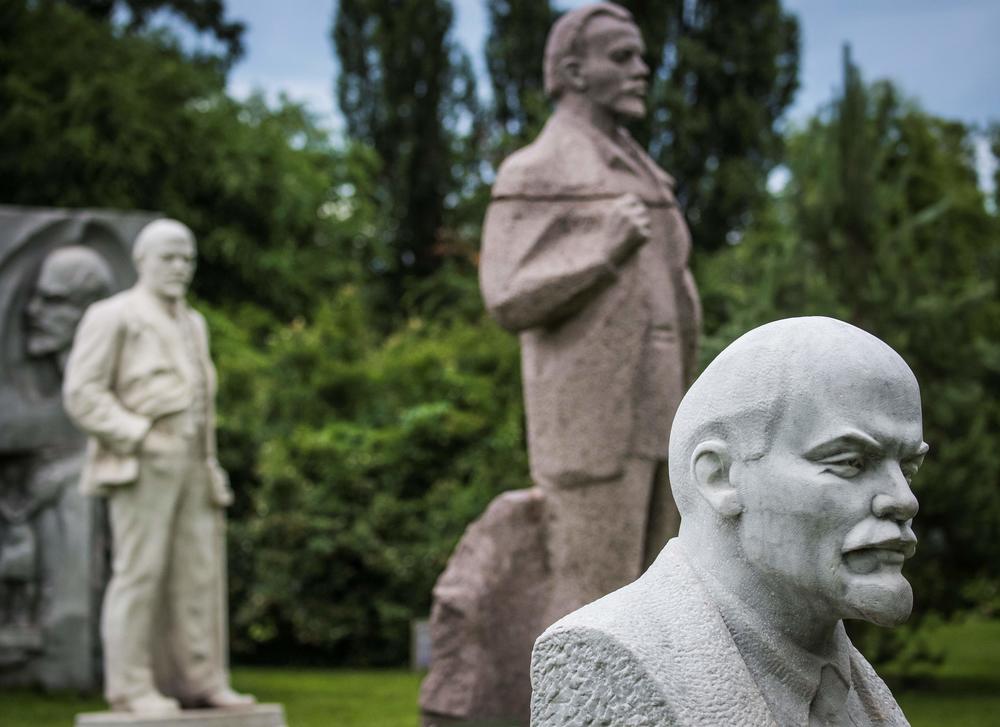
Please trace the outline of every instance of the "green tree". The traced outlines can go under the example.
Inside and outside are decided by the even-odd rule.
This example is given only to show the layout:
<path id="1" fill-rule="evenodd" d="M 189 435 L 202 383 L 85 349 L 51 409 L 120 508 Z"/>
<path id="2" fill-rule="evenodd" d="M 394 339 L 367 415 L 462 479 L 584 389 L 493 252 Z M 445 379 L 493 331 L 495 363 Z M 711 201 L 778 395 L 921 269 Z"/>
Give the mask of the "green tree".
<path id="1" fill-rule="evenodd" d="M 1000 221 L 988 211 L 975 171 L 972 128 L 927 114 L 885 82 L 867 85 L 845 52 L 843 92 L 828 109 L 791 136 L 787 152 L 791 182 L 772 210 L 758 220 L 742 243 L 716 255 L 704 266 L 702 280 L 710 330 L 708 355 L 741 332 L 768 320 L 791 315 L 822 314 L 849 320 L 885 340 L 910 364 L 920 382 L 924 405 L 924 437 L 932 448 L 913 486 L 922 507 L 914 525 L 921 542 L 917 558 L 907 571 L 917 596 L 917 615 L 976 607 L 996 609 L 1000 587 L 994 547 L 1000 534 L 1000 453 L 992 442 L 1000 426 L 1000 296 Z M 865 635 L 875 658 L 893 655 L 901 645 L 888 631 Z"/>
<path id="2" fill-rule="evenodd" d="M 410 279 L 425 277 L 440 267 L 447 241 L 442 234 L 447 209 L 456 207 L 463 193 L 471 193 L 476 167 L 465 142 L 475 137 L 479 115 L 471 63 L 450 36 L 454 13 L 448 0 L 340 0 L 331 33 L 340 67 L 336 85 L 338 101 L 346 122 L 348 136 L 373 148 L 381 162 L 379 177 L 384 221 L 383 234 L 388 255 L 372 261 L 374 271 L 383 277 L 386 307 L 397 306 Z"/>
<path id="3" fill-rule="evenodd" d="M 242 104 L 225 97 L 223 73 L 217 64 L 188 56 L 170 36 L 127 31 L 79 11 L 66 3 L 31 3 L 20 0 L 5 0 L 0 34 L 0 200 L 6 203 L 79 207 L 93 206 L 157 210 L 186 221 L 199 237 L 200 267 L 194 290 L 202 298 L 217 304 L 252 301 L 281 318 L 307 314 L 325 289 L 353 278 L 370 251 L 354 243 L 374 219 L 371 175 L 376 165 L 362 147 L 334 151 L 326 136 L 300 108 L 288 104 L 271 110 L 258 98 Z"/>
<path id="4" fill-rule="evenodd" d="M 488 3 L 489 30 L 484 49 L 492 88 L 492 117 L 500 137 L 500 150 L 505 154 L 529 141 L 536 135 L 548 114 L 549 108 L 544 91 L 543 72 L 543 58 L 547 33 L 557 17 L 548 0 L 502 0 Z"/>
<path id="5" fill-rule="evenodd" d="M 181 20 L 199 34 L 209 34 L 224 47 L 223 60 L 227 66 L 239 59 L 244 51 L 242 37 L 245 30 L 245 24 L 226 19 L 223 0 L 61 0 L 78 8 L 94 18 L 107 23 L 114 22 L 118 15 L 128 16 L 124 28 L 133 33 L 148 30 L 152 24 L 153 16 L 162 12 L 166 12 Z"/>
<path id="6" fill-rule="evenodd" d="M 375 334 L 366 305 L 356 288 L 344 285 L 311 319 L 273 328 L 264 347 L 253 346 L 244 326 L 210 312 L 217 361 L 222 377 L 226 436 L 254 447 L 256 485 L 230 523 L 234 648 L 242 655 L 281 661 L 321 658 L 327 663 L 398 664 L 406 659 L 410 620 L 428 614 L 431 588 L 465 527 L 499 491 L 529 485 L 523 440 L 517 344 L 506 332 L 483 320 L 440 323 L 414 318 L 386 339 Z"/>
<path id="7" fill-rule="evenodd" d="M 654 158 L 677 179 L 677 197 L 686 213 L 696 247 L 706 251 L 716 250 L 747 228 L 758 205 L 766 199 L 766 177 L 781 158 L 782 142 L 781 117 L 792 101 L 798 86 L 799 31 L 796 18 L 784 12 L 779 0 L 622 0 L 643 32 L 652 79 L 649 118 L 635 129 L 639 141 L 648 144 Z"/>
<path id="8" fill-rule="evenodd" d="M 1000 211 L 1000 123 L 993 123 L 990 127 L 988 133 L 988 137 L 990 141 L 990 146 L 994 162 L 993 186 L 994 200 L 994 211 Z"/>

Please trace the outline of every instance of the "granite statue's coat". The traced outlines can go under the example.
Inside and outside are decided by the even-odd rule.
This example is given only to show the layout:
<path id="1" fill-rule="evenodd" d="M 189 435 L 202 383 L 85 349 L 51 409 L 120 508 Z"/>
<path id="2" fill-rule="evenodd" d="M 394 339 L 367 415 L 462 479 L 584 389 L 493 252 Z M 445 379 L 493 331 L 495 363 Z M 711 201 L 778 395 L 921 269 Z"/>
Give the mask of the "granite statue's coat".
<path id="1" fill-rule="evenodd" d="M 480 278 L 486 305 L 503 327 L 520 333 L 531 468 L 536 480 L 563 486 L 619 477 L 629 453 L 665 460 L 670 423 L 695 366 L 700 309 L 689 266 L 690 238 L 672 190 L 673 182 L 623 130 L 615 141 L 570 115 L 556 113 L 535 142 L 508 158 L 500 169 L 485 223 Z M 626 193 L 636 194 L 651 212 L 652 238 L 618 267 L 611 262 L 612 244 L 604 225 L 608 203 Z"/>

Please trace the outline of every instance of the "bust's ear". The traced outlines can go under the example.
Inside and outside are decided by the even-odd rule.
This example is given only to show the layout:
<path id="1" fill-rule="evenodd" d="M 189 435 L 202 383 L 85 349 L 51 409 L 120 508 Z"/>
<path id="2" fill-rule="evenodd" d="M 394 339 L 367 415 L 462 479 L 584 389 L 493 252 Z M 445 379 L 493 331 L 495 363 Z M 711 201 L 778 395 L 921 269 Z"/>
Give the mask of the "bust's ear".
<path id="1" fill-rule="evenodd" d="M 743 504 L 737 491 L 730 478 L 732 459 L 728 445 L 720 440 L 710 440 L 697 445 L 691 456 L 691 469 L 695 484 L 698 490 L 720 517 L 727 518 L 737 517 L 743 510 Z"/>
<path id="2" fill-rule="evenodd" d="M 582 93 L 586 91 L 586 82 L 581 73 L 581 64 L 578 58 L 571 56 L 566 56 L 558 65 L 563 87 Z"/>

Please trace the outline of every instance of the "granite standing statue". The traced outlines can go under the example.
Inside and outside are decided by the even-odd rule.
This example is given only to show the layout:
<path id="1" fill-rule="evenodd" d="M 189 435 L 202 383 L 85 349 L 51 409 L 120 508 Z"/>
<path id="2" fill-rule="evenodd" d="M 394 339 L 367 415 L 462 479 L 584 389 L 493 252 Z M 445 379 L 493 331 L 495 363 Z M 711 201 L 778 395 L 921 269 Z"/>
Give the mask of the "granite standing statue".
<path id="1" fill-rule="evenodd" d="M 550 616 L 557 617 L 636 579 L 678 528 L 678 516 L 666 482 L 667 445 L 672 418 L 695 368 L 699 304 L 689 267 L 690 237 L 672 190 L 674 181 L 632 140 L 622 123 L 645 116 L 648 68 L 643 60 L 644 44 L 630 13 L 616 4 L 599 3 L 568 12 L 554 25 L 547 43 L 544 72 L 546 90 L 556 110 L 534 143 L 512 155 L 500 168 L 485 223 L 480 278 L 485 304 L 501 325 L 520 334 L 531 475 L 548 499 L 548 542 L 554 581 Z"/>
<path id="2" fill-rule="evenodd" d="M 700 307 L 689 266 L 690 236 L 674 194 L 673 181 L 628 134 L 623 124 L 645 116 L 648 75 L 641 34 L 629 12 L 615 3 L 596 3 L 567 12 L 554 24 L 547 41 L 544 62 L 545 89 L 556 109 L 536 140 L 501 164 L 484 224 L 480 279 L 485 305 L 502 326 L 520 335 L 530 468 L 535 488 L 501 494 L 467 531 L 433 590 L 431 670 L 420 691 L 426 725 L 449 724 L 448 720 L 528 719 L 530 694 L 528 671 L 531 645 L 540 632 L 559 617 L 636 579 L 678 528 L 679 518 L 666 479 L 667 446 L 673 414 L 695 370 Z"/>

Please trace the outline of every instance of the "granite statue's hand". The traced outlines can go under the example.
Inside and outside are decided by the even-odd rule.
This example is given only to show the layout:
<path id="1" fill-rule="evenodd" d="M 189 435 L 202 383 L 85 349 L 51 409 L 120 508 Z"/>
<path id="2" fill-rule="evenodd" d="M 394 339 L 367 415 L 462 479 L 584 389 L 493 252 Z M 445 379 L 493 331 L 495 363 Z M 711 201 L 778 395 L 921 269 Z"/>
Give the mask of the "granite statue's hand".
<path id="1" fill-rule="evenodd" d="M 612 203 L 609 211 L 608 222 L 613 243 L 612 254 L 612 262 L 621 263 L 636 249 L 648 241 L 651 235 L 651 221 L 649 211 L 646 206 L 638 196 L 633 193 L 627 193 L 615 199 Z"/>

